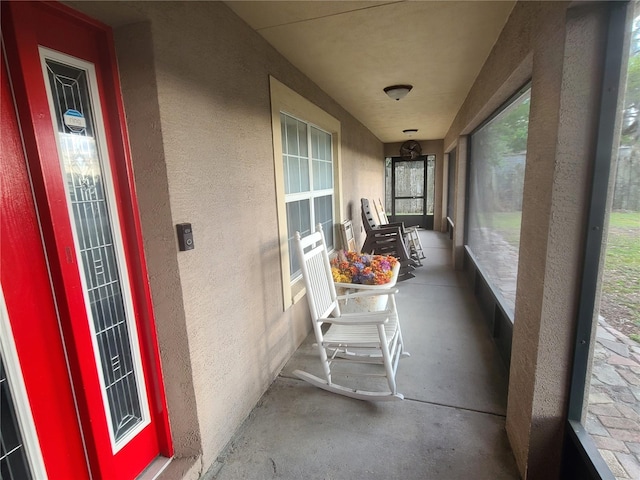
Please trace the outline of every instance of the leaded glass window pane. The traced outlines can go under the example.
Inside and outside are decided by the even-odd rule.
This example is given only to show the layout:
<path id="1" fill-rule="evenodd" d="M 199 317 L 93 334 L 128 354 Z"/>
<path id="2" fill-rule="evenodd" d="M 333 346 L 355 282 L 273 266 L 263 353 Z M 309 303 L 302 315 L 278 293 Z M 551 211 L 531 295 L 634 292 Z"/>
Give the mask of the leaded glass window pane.
<path id="1" fill-rule="evenodd" d="M 105 192 L 105 182 L 110 180 L 106 177 L 96 139 L 95 119 L 92 110 L 87 71 L 46 58 L 46 68 L 53 101 L 55 127 L 57 131 L 63 171 L 66 182 L 73 227 L 77 239 L 79 259 L 89 304 L 88 315 L 92 324 L 103 383 L 103 391 L 109 411 L 108 415 L 115 442 L 121 439 L 143 421 L 143 407 L 141 401 L 140 386 L 135 367 L 134 350 L 130 336 L 130 327 L 126 309 L 117 249 L 114 239 L 114 230 L 109 213 L 112 207 Z"/>
<path id="2" fill-rule="evenodd" d="M 9 387 L 9 384 L 2 357 L 0 355 L 0 479 L 5 480 L 28 480 L 33 478 L 27 459 L 24 443 L 19 425 L 13 397 Z"/>

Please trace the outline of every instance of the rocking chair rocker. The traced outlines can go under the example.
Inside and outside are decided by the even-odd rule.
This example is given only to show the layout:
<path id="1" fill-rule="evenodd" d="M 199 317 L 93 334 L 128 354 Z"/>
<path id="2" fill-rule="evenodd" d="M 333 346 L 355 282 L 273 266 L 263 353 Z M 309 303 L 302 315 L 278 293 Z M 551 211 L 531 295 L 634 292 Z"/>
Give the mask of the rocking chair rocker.
<path id="1" fill-rule="evenodd" d="M 302 270 L 312 322 L 325 379 L 297 369 L 293 372 L 297 377 L 325 390 L 360 400 L 379 401 L 397 400 L 405 398 L 397 390 L 395 378 L 399 359 L 410 355 L 405 351 L 394 296 L 396 288 L 364 291 L 337 297 L 322 228 L 318 224 L 316 232 L 302 239 L 296 231 L 295 243 Z M 334 365 L 356 367 L 342 373 L 349 376 L 386 377 L 385 387 L 375 391 L 352 388 L 335 383 L 332 378 L 342 374 L 333 370 Z M 341 313 L 339 300 L 348 301 L 353 298 L 387 296 L 386 310 L 350 313 Z M 357 364 L 376 364 L 374 372 Z M 329 324 L 328 330 L 324 324 Z"/>

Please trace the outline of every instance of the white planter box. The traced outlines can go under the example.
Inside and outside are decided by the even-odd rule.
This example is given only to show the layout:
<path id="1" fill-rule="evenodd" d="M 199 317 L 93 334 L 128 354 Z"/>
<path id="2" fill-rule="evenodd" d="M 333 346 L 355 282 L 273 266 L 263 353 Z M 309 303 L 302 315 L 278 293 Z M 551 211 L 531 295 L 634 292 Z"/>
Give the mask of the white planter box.
<path id="1" fill-rule="evenodd" d="M 351 313 L 369 311 L 379 311 L 385 309 L 388 301 L 388 296 L 376 296 L 360 298 L 351 298 L 346 302 L 343 300 L 339 301 L 341 311 L 344 313 Z M 344 295 L 349 292 L 383 290 L 391 288 L 396 285 L 400 267 L 399 261 L 394 267 L 392 271 L 393 275 L 391 279 L 388 283 L 380 285 L 368 285 L 345 283 L 335 283 L 337 295 L 339 296 Z"/>

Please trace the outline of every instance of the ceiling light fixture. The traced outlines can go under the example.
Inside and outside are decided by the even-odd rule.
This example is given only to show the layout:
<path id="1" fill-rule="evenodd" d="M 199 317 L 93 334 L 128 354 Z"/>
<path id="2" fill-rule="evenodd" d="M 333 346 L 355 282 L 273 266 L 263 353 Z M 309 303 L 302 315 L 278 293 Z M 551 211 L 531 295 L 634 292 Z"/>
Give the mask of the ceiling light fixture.
<path id="1" fill-rule="evenodd" d="M 409 136 L 410 136 L 418 132 L 418 129 L 406 129 L 402 131 L 404 132 L 403 133 Z"/>
<path id="2" fill-rule="evenodd" d="M 413 87 L 412 85 L 395 85 L 384 88 L 384 92 L 391 98 L 397 101 L 401 99 L 406 96 Z"/>

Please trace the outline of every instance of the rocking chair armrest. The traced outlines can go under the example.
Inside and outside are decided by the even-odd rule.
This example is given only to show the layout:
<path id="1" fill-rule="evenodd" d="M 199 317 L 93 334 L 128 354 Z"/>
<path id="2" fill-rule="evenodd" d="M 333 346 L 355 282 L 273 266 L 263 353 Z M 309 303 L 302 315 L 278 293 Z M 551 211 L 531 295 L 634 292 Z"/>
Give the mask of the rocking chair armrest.
<path id="1" fill-rule="evenodd" d="M 323 318 L 322 321 L 327 323 L 341 325 L 354 325 L 377 324 L 384 324 L 388 322 L 389 318 L 396 314 L 391 310 L 381 310 L 383 311 L 367 312 L 344 313 L 339 317 L 333 317 Z"/>
<path id="2" fill-rule="evenodd" d="M 404 230 L 406 228 L 404 224 L 404 222 L 390 222 L 386 224 L 382 224 L 381 226 L 386 227 L 398 227 L 402 229 L 400 230 Z"/>
<path id="3" fill-rule="evenodd" d="M 390 235 L 388 234 L 395 235 L 402 234 L 402 228 L 399 226 L 397 226 L 382 225 L 376 227 L 371 230 L 372 233 L 382 234 L 385 235 Z"/>
<path id="4" fill-rule="evenodd" d="M 367 290 L 362 290 L 355 293 L 349 293 L 335 297 L 339 300 L 343 300 L 347 301 L 350 299 L 355 298 L 370 297 L 396 294 L 399 290 L 396 288 L 388 288 L 390 289 Z"/>

